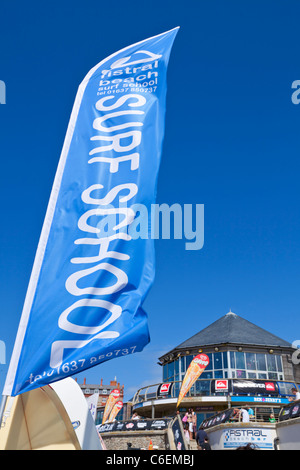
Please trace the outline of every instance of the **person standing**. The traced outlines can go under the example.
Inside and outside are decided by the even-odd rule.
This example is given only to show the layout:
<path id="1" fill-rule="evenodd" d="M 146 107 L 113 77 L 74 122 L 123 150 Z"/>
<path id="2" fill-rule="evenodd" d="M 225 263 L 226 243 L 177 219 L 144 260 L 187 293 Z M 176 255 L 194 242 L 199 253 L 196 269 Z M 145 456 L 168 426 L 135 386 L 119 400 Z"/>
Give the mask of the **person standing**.
<path id="1" fill-rule="evenodd" d="M 197 429 L 197 415 L 193 410 L 192 408 L 192 415 L 193 431 L 193 439 L 197 438 L 196 437 Z"/>
<path id="2" fill-rule="evenodd" d="M 190 440 L 194 439 L 193 438 L 193 422 L 192 411 L 193 410 L 189 409 L 188 416 L 188 422 L 189 428 Z"/>
<path id="3" fill-rule="evenodd" d="M 198 448 L 198 450 L 202 450 L 202 447 L 205 441 L 205 439 L 209 439 L 208 438 L 206 431 L 200 427 L 196 435 L 196 440 Z"/>
<path id="4" fill-rule="evenodd" d="M 205 437 L 204 442 L 201 446 L 201 450 L 211 450 L 211 446 L 210 446 L 208 438 L 206 438 Z"/>
<path id="5" fill-rule="evenodd" d="M 246 409 L 242 408 L 240 410 L 242 421 L 242 422 L 247 423 L 249 423 L 250 420 L 248 411 Z"/>
<path id="6" fill-rule="evenodd" d="M 291 390 L 291 391 L 294 396 L 293 398 L 289 398 L 289 401 L 295 401 L 300 400 L 300 393 L 294 386 Z"/>

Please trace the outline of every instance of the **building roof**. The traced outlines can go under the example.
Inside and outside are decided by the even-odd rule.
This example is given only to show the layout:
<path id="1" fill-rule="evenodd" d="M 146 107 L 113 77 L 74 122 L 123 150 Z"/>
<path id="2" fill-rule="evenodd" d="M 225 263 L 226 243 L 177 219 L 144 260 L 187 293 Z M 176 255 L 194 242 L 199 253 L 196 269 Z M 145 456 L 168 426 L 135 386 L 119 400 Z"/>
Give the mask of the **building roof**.
<path id="1" fill-rule="evenodd" d="M 284 340 L 261 328 L 230 311 L 230 312 L 179 345 L 175 349 L 190 349 L 195 347 L 219 344 L 241 344 L 255 346 L 262 346 L 286 348 L 292 348 L 291 344 Z"/>

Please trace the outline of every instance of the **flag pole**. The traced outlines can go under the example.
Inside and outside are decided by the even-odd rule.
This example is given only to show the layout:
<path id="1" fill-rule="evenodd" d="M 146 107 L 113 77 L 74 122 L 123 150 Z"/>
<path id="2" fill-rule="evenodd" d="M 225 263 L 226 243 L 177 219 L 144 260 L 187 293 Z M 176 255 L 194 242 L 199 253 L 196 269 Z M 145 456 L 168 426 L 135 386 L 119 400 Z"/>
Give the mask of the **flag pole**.
<path id="1" fill-rule="evenodd" d="M 2 398 L 0 405 L 0 429 L 2 426 L 2 421 L 5 408 L 8 397 L 7 395 L 3 395 Z"/>

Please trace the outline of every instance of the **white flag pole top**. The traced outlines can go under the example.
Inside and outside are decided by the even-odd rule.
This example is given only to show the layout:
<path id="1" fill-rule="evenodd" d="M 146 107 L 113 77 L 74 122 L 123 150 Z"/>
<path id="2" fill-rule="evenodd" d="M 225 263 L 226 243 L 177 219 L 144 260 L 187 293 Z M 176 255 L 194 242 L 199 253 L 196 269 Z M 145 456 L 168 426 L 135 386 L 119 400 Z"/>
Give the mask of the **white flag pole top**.
<path id="1" fill-rule="evenodd" d="M 117 164 L 102 163 L 102 167 L 96 171 L 97 180 L 88 180 L 91 175 L 95 176 L 95 171 L 92 172 L 89 157 L 93 140 L 112 140 L 106 135 L 91 138 L 93 119 L 104 114 L 95 110 L 95 104 L 99 97 L 91 100 L 91 93 L 95 88 L 94 74 L 106 64 L 113 73 L 119 67 L 143 62 L 151 64 L 151 53 L 163 58 L 159 63 L 161 78 L 165 77 L 171 47 L 179 27 L 126 47 L 106 58 L 90 70 L 78 88 L 49 201 L 29 283 L 16 339 L 3 392 L 5 396 L 16 395 L 25 391 L 62 379 L 117 356 L 116 351 L 132 348 L 131 353 L 141 351 L 149 341 L 146 314 L 141 310 L 141 305 L 154 279 L 152 258 L 153 254 L 152 241 L 142 240 L 144 245 L 134 239 L 135 246 L 143 256 L 139 265 L 140 280 L 129 278 L 134 271 L 128 264 L 125 268 L 126 272 L 123 277 L 128 283 L 123 282 L 124 288 L 107 295 L 111 291 L 111 287 L 101 289 L 94 286 L 88 289 L 78 288 L 72 295 L 82 296 L 81 291 L 88 292 L 89 299 L 75 298 L 72 302 L 68 291 L 68 272 L 60 285 L 56 286 L 57 279 L 62 276 L 62 268 L 66 267 L 66 262 L 75 263 L 87 263 L 90 252 L 83 258 L 67 257 L 66 248 L 70 251 L 72 245 L 74 255 L 80 244 L 94 245 L 100 244 L 99 239 L 83 238 L 76 240 L 68 237 L 78 229 L 73 219 L 68 225 L 68 218 L 72 218 L 74 214 L 72 203 L 67 208 L 63 205 L 65 194 L 74 191 L 74 182 L 82 186 L 82 172 L 86 172 L 85 178 L 90 186 L 81 193 L 81 198 L 88 191 L 89 200 L 83 202 L 101 201 L 105 199 L 92 199 L 90 192 L 104 188 L 99 182 L 106 184 L 109 179 L 120 177 L 122 172 L 132 178 L 132 174 L 139 175 L 132 185 L 136 184 L 147 171 L 144 184 L 142 180 L 139 190 L 146 202 L 151 204 L 155 195 L 157 177 L 163 136 L 166 87 L 162 79 L 156 91 L 145 93 L 134 92 L 137 102 L 128 104 L 130 111 L 120 112 L 119 116 L 125 114 L 143 114 L 143 121 L 131 123 L 126 116 L 127 124 L 111 126 L 111 130 L 137 125 L 147 127 L 152 121 L 152 127 L 161 135 L 148 137 L 149 131 L 142 136 L 144 140 L 134 151 L 142 154 L 140 169 L 137 163 L 128 168 L 128 164 L 121 162 L 130 160 L 119 156 Z M 69 318 L 72 303 L 84 316 L 88 310 L 92 323 L 95 318 L 93 312 L 96 308 L 108 311 L 112 315 L 99 315 L 97 326 L 78 326 L 78 315 L 72 322 Z M 112 259 L 118 267 L 112 266 L 111 272 L 116 278 L 121 269 L 119 260 L 128 260 L 131 256 L 116 251 L 107 252 L 107 258 Z M 156 116 L 145 111 L 135 111 L 136 107 L 148 100 L 152 105 L 154 100 L 159 101 L 160 106 Z M 109 105 L 101 110 L 112 108 L 110 98 L 124 97 L 123 102 L 131 96 L 127 89 L 124 94 L 106 96 L 105 92 L 101 93 L 104 101 L 109 100 Z M 119 249 L 130 239 L 118 234 L 113 237 L 113 247 Z M 148 59 L 128 61 L 130 55 L 148 52 Z M 98 157 L 98 162 L 113 161 L 111 152 L 107 151 L 104 157 Z M 147 148 L 156 139 L 156 154 L 147 155 Z M 43 349 L 52 345 L 50 362 Z M 108 149 L 113 146 L 106 145 L 93 150 L 94 153 Z M 62 259 L 64 264 L 57 263 L 55 276 L 51 270 L 58 259 Z M 136 344 L 130 336 L 130 330 L 136 338 L 141 337 L 140 343 Z M 101 264 L 103 281 L 103 270 L 109 271 L 107 262 Z M 85 210 L 87 203 L 77 210 L 80 217 Z M 63 353 L 68 350 L 67 362 L 62 364 Z M 115 331 L 107 331 L 106 327 L 114 322 Z M 94 273 L 94 268 L 81 270 L 80 273 Z M 149 187 L 149 171 L 153 176 L 153 186 Z M 48 308 L 39 302 L 44 287 L 43 299 Z M 153 126 L 153 117 L 158 119 L 160 126 Z M 60 212 L 66 208 L 65 218 L 60 218 Z M 98 343 L 98 349 L 92 350 L 91 343 Z M 132 203 L 141 203 L 138 197 L 133 197 Z M 74 350 L 81 353 L 82 357 L 77 360 Z M 49 270 L 48 259 L 52 254 L 52 264 Z M 53 253 L 55 246 L 60 246 L 60 252 Z M 149 193 L 145 195 L 144 186 L 148 185 Z M 89 354 L 96 358 L 91 365 Z M 72 172 L 70 177 L 70 162 L 72 157 Z M 75 165 L 80 158 L 81 167 Z M 110 243 L 111 237 L 106 239 L 106 244 Z M 62 344 L 68 344 L 69 347 L 62 348 Z M 99 299 L 103 290 L 104 299 Z M 65 295 L 69 295 L 69 306 Z M 135 49 L 142 44 L 142 50 Z M 120 175 L 116 174 L 120 165 Z M 56 245 L 53 241 L 55 231 Z M 42 323 L 37 327 L 37 321 Z M 87 349 L 87 355 L 82 354 Z M 85 112 L 83 120 L 83 107 Z M 106 133 L 110 131 L 108 127 Z"/>

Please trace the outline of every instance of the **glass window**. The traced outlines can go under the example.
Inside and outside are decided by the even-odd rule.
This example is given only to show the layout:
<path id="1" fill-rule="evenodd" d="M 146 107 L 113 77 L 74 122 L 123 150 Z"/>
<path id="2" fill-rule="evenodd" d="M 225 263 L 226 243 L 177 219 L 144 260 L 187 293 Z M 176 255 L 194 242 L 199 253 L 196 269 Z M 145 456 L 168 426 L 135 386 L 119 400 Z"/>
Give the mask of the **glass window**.
<path id="1" fill-rule="evenodd" d="M 264 354 L 259 354 L 261 353 L 257 354 L 256 353 L 257 369 L 258 370 L 266 371 L 266 359 Z"/>
<path id="2" fill-rule="evenodd" d="M 213 372 L 211 371 L 206 371 L 201 374 L 201 379 L 209 379 L 213 378 Z"/>
<path id="3" fill-rule="evenodd" d="M 217 371 L 215 371 L 214 374 L 215 378 L 218 379 L 223 378 L 223 371 L 221 370 Z"/>
<path id="4" fill-rule="evenodd" d="M 174 386 L 174 392 L 173 392 L 175 397 L 178 397 L 179 395 L 179 393 L 181 385 L 180 383 L 175 383 Z"/>
<path id="5" fill-rule="evenodd" d="M 224 352 L 222 353 L 223 357 L 223 367 L 224 369 L 228 369 L 228 363 L 227 356 L 228 358 L 227 353 L 228 352 Z"/>
<path id="6" fill-rule="evenodd" d="M 179 360 L 176 360 L 175 363 L 175 374 L 179 374 Z"/>
<path id="7" fill-rule="evenodd" d="M 256 372 L 248 372 L 247 374 L 249 379 L 256 379 Z"/>
<path id="8" fill-rule="evenodd" d="M 256 366 L 255 355 L 254 353 L 246 353 L 246 369 L 249 370 L 256 370 Z"/>
<path id="9" fill-rule="evenodd" d="M 209 363 L 206 367 L 205 370 L 212 370 L 213 368 L 213 362 L 212 364 L 213 360 L 212 357 L 213 357 L 212 353 L 208 353 L 207 355 L 209 359 Z"/>
<path id="10" fill-rule="evenodd" d="M 278 374 L 276 373 L 270 373 L 269 371 L 268 375 L 268 379 L 277 380 L 278 378 Z"/>
<path id="11" fill-rule="evenodd" d="M 231 369 L 235 369 L 236 368 L 235 365 L 235 353 L 232 351 L 230 351 L 230 365 Z"/>
<path id="12" fill-rule="evenodd" d="M 216 354 L 215 352 L 213 356 L 214 358 L 214 369 L 221 369 L 223 368 L 222 363 L 222 353 L 220 352 L 216 352 Z"/>
<path id="13" fill-rule="evenodd" d="M 243 352 L 237 352 L 235 353 L 236 357 L 236 368 L 239 369 L 245 369 L 245 356 Z"/>
<path id="14" fill-rule="evenodd" d="M 186 369 L 185 362 L 185 356 L 182 356 L 180 359 L 181 365 L 180 363 L 181 367 L 181 373 L 185 373 Z"/>
<path id="15" fill-rule="evenodd" d="M 168 366 L 167 364 L 163 366 L 163 381 L 166 381 L 168 377 Z"/>
<path id="16" fill-rule="evenodd" d="M 172 362 L 168 364 L 168 378 L 172 378 L 174 375 L 174 362 Z"/>
<path id="17" fill-rule="evenodd" d="M 278 373 L 279 372 L 283 372 L 282 365 L 282 361 L 281 356 L 277 355 L 275 355 L 277 366 Z"/>
<path id="18" fill-rule="evenodd" d="M 267 355 L 267 370 L 271 372 L 275 372 L 276 370 L 276 361 L 275 356 L 271 355 Z"/>
<path id="19" fill-rule="evenodd" d="M 258 373 L 258 379 L 267 379 L 267 374 L 265 373 Z"/>
<path id="20" fill-rule="evenodd" d="M 246 371 L 240 370 L 236 370 L 236 378 L 246 378 Z"/>
<path id="21" fill-rule="evenodd" d="M 279 391 L 280 395 L 292 395 L 292 393 L 291 389 L 295 387 L 295 384 L 293 383 L 289 383 L 285 382 L 283 383 L 278 383 Z"/>
<path id="22" fill-rule="evenodd" d="M 210 393 L 210 381 L 203 380 L 199 380 L 197 381 L 196 382 L 196 395 L 208 396 Z"/>
<path id="23" fill-rule="evenodd" d="M 186 367 L 185 371 L 187 370 L 194 356 L 190 355 L 189 355 L 185 357 L 186 361 Z"/>

